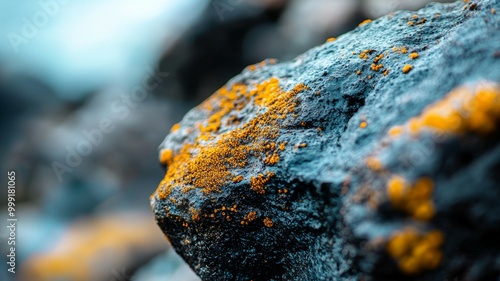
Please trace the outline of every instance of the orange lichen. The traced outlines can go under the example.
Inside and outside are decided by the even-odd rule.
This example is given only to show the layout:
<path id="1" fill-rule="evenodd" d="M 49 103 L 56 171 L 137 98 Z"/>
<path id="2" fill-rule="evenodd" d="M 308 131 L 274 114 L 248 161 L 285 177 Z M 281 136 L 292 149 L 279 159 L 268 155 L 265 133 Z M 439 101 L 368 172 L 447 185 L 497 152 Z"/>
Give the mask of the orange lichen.
<path id="1" fill-rule="evenodd" d="M 252 190 L 259 194 L 264 194 L 266 189 L 265 183 L 266 184 L 270 179 L 272 177 L 275 175 L 273 172 L 269 172 L 265 174 L 267 175 L 260 174 L 255 177 L 252 177 L 250 181 L 250 186 Z"/>
<path id="2" fill-rule="evenodd" d="M 363 51 L 359 54 L 359 58 L 366 60 L 368 59 L 368 55 L 372 53 L 374 51 L 372 50 L 368 49 Z"/>
<path id="3" fill-rule="evenodd" d="M 232 179 L 233 183 L 237 183 L 242 181 L 244 178 L 242 175 L 239 175 L 237 176 Z"/>
<path id="4" fill-rule="evenodd" d="M 307 87 L 302 84 L 297 85 L 290 92 L 284 92 L 279 85 L 279 79 L 273 78 L 260 84 L 250 86 L 235 84 L 229 88 L 223 87 L 201 105 L 197 109 L 208 111 L 209 115 L 206 121 L 198 124 L 194 129 L 198 129 L 199 135 L 193 143 L 186 143 L 174 156 L 164 178 L 160 183 L 155 194 L 161 199 L 165 199 L 175 187 L 179 187 L 182 191 L 187 192 L 194 188 L 199 188 L 206 193 L 217 191 L 227 183 L 232 181 L 236 177 L 232 174 L 231 169 L 246 167 L 249 157 L 257 157 L 265 164 L 268 152 L 272 154 L 267 164 L 275 164 L 279 159 L 277 150 L 270 145 L 270 141 L 278 138 L 282 120 L 294 112 L 297 104 L 296 95 Z M 244 124 L 232 130 L 220 132 L 222 121 L 235 115 L 248 104 L 265 108 Z"/>
<path id="5" fill-rule="evenodd" d="M 257 217 L 257 213 L 255 211 L 251 211 L 251 213 L 250 211 L 244 219 L 243 217 L 243 220 L 239 223 L 243 225 L 247 225 L 251 222 L 254 221 Z"/>
<path id="6" fill-rule="evenodd" d="M 413 66 L 408 64 L 407 64 L 403 66 L 402 72 L 406 74 L 406 73 L 410 72 L 413 68 Z"/>
<path id="7" fill-rule="evenodd" d="M 394 47 L 393 46 L 392 51 L 399 54 L 406 54 L 407 52 L 407 48 L 405 47 Z"/>
<path id="8" fill-rule="evenodd" d="M 425 221 L 431 219 L 435 213 L 434 205 L 431 200 L 434 187 L 433 179 L 427 178 L 420 178 L 415 184 L 411 185 L 404 179 L 399 176 L 394 176 L 387 182 L 387 194 L 393 206 L 398 209 L 406 212 L 416 219 Z"/>
<path id="9" fill-rule="evenodd" d="M 170 130 L 171 133 L 178 131 L 180 129 L 180 125 L 181 124 L 178 123 L 174 124 Z"/>
<path id="10" fill-rule="evenodd" d="M 422 234 L 419 233 L 415 230 L 410 228 L 394 234 L 390 239 L 386 249 L 390 256 L 397 261 L 399 267 L 402 272 L 409 275 L 419 273 L 426 270 L 431 270 L 436 268 L 440 265 L 442 258 L 442 252 L 440 248 L 444 241 L 444 236 L 441 231 L 435 230 Z"/>
<path id="11" fill-rule="evenodd" d="M 359 126 L 359 127 L 363 129 L 367 127 L 367 122 L 366 121 L 362 121 Z"/>
<path id="12" fill-rule="evenodd" d="M 273 227 L 274 223 L 273 222 L 270 218 L 266 217 L 263 221 L 264 225 L 269 228 Z"/>
<path id="13" fill-rule="evenodd" d="M 193 208 L 190 208 L 189 210 L 191 214 L 191 219 L 194 221 L 196 221 L 200 219 L 200 216 L 197 210 Z"/>
<path id="14" fill-rule="evenodd" d="M 428 20 L 425 18 L 423 18 L 416 23 L 418 24 L 423 24 Z"/>
<path id="15" fill-rule="evenodd" d="M 382 67 L 383 69 L 383 64 L 377 64 L 373 63 L 371 66 L 371 69 L 376 72 L 378 72 Z"/>
<path id="16" fill-rule="evenodd" d="M 369 157 L 366 159 L 366 163 L 367 167 L 374 171 L 380 171 L 384 168 L 381 162 L 378 158 L 374 157 Z"/>
<path id="17" fill-rule="evenodd" d="M 412 21 L 408 21 L 407 25 L 408 23 L 408 26 L 413 26 L 414 24 L 414 22 Z"/>
<path id="18" fill-rule="evenodd" d="M 409 58 L 413 60 L 414 59 L 418 58 L 419 56 L 420 55 L 416 52 L 411 52 L 413 53 L 409 54 Z"/>
<path id="19" fill-rule="evenodd" d="M 390 69 L 386 69 L 383 74 L 385 76 L 387 76 L 389 73 Z"/>
<path id="20" fill-rule="evenodd" d="M 360 27 L 369 23 L 373 21 L 371 19 L 367 19 L 363 21 L 357 26 L 361 26 Z"/>
<path id="21" fill-rule="evenodd" d="M 328 38 L 326 42 L 332 42 L 336 41 L 336 38 L 335 37 L 331 37 L 329 38 Z"/>
<path id="22" fill-rule="evenodd" d="M 424 110 L 422 114 L 409 120 L 404 126 L 398 126 L 393 128 L 388 132 L 392 136 L 397 136 L 405 132 L 415 135 L 419 133 L 423 130 L 432 130 L 447 134 L 463 134 L 467 132 L 472 132 L 482 134 L 488 134 L 494 131 L 497 126 L 500 119 L 500 84 L 489 82 L 482 82 L 474 86 L 464 86 L 457 88 L 452 91 L 443 99 L 431 105 Z"/>
<path id="23" fill-rule="evenodd" d="M 278 163 L 278 162 L 280 158 L 276 152 L 275 152 L 271 154 L 267 156 L 267 157 L 264 162 L 264 163 L 269 165 L 273 165 L 277 163 Z"/>
<path id="24" fill-rule="evenodd" d="M 392 127 L 388 132 L 388 135 L 392 137 L 396 137 L 401 135 L 404 131 L 404 128 L 401 126 L 396 126 Z"/>
<path id="25" fill-rule="evenodd" d="M 170 149 L 162 149 L 160 152 L 160 163 L 164 165 L 170 165 L 174 157 L 173 156 L 173 151 Z"/>
<path id="26" fill-rule="evenodd" d="M 285 149 L 286 143 L 281 143 L 279 146 L 279 150 L 282 151 L 286 150 Z"/>
<path id="27" fill-rule="evenodd" d="M 373 62 L 376 64 L 377 63 L 384 57 L 384 54 L 378 54 L 380 55 L 376 56 Z"/>
<path id="28" fill-rule="evenodd" d="M 355 73 L 358 75 L 361 75 L 362 74 L 361 70 L 359 70 Z"/>
<path id="29" fill-rule="evenodd" d="M 492 13 L 490 14 L 495 14 L 496 12 L 497 11 L 493 8 L 492 7 L 490 11 Z"/>

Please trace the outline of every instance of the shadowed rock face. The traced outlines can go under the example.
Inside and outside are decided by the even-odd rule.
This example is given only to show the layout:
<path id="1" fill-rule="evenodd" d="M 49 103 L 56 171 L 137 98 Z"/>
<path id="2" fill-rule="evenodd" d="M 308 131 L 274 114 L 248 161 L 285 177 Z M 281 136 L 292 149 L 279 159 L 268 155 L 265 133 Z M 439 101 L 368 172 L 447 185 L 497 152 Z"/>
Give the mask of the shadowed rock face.
<path id="1" fill-rule="evenodd" d="M 467 3 L 435 4 L 417 12 L 399 12 L 365 24 L 351 32 L 311 50 L 288 63 L 280 63 L 270 60 L 248 67 L 206 101 L 191 111 L 174 127 L 161 146 L 160 161 L 167 166 L 166 176 L 150 199 L 157 221 L 177 251 L 203 280 L 357 280 L 496 280 L 500 273 L 500 176 L 500 0 L 485 0 Z"/>

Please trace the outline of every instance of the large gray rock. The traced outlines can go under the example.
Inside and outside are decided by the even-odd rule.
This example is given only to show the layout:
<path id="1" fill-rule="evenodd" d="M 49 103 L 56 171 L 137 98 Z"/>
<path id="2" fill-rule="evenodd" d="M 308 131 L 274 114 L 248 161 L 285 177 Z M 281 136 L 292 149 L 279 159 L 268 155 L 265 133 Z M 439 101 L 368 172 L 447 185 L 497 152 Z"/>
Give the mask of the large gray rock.
<path id="1" fill-rule="evenodd" d="M 161 160 L 167 167 L 166 176 L 150 199 L 157 221 L 177 251 L 203 280 L 446 280 L 497 280 L 500 273 L 500 176 L 500 87 L 500 0 L 485 0 L 467 3 L 433 4 L 417 12 L 399 12 L 365 24 L 331 42 L 318 46 L 288 63 L 269 61 L 249 67 L 201 105 L 189 112 L 180 124 L 174 127 L 161 146 Z"/>

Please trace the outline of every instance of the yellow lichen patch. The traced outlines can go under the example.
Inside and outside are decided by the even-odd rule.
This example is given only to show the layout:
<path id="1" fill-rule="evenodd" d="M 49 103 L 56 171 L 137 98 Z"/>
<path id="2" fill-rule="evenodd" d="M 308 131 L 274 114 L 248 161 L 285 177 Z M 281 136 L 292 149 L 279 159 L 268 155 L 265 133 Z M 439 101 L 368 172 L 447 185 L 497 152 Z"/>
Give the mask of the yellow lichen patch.
<path id="1" fill-rule="evenodd" d="M 410 72 L 413 68 L 413 66 L 408 64 L 407 64 L 403 66 L 402 72 L 406 74 L 406 73 Z"/>
<path id="2" fill-rule="evenodd" d="M 193 130 L 198 129 L 199 134 L 194 142 L 185 144 L 175 155 L 171 161 L 164 179 L 160 182 L 156 194 L 161 199 L 165 199 L 175 187 L 180 188 L 184 193 L 194 188 L 200 188 L 204 193 L 217 192 L 219 188 L 232 181 L 236 177 L 231 173 L 232 169 L 245 167 L 249 157 L 258 157 L 263 164 L 274 164 L 279 160 L 276 147 L 269 146 L 279 135 L 282 120 L 286 118 L 288 114 L 293 114 L 298 102 L 295 97 L 298 93 L 306 88 L 303 84 L 296 85 L 291 91 L 284 92 L 279 85 L 279 79 L 274 78 L 249 87 L 237 84 L 229 88 L 223 87 L 198 107 L 198 110 L 208 111 L 209 115 L 203 123 L 197 124 Z M 235 115 L 248 104 L 261 107 L 266 110 L 261 110 L 251 119 L 244 124 L 232 129 L 221 133 L 220 131 L 222 120 L 226 120 Z M 266 163 L 267 153 L 271 153 L 271 157 Z"/>
<path id="3" fill-rule="evenodd" d="M 397 261 L 398 265 L 402 272 L 409 275 L 419 273 L 426 270 L 431 270 L 436 268 L 440 265 L 442 258 L 441 246 L 444 241 L 444 236 L 442 232 L 435 230 L 422 234 L 419 233 L 415 230 L 410 228 L 394 234 L 390 239 L 386 249 L 390 256 Z"/>
<path id="4" fill-rule="evenodd" d="M 362 121 L 359 126 L 359 127 L 363 129 L 367 127 L 367 125 L 368 125 L 366 121 Z"/>
<path id="5" fill-rule="evenodd" d="M 407 25 L 408 23 L 408 26 L 413 26 L 414 24 L 414 22 L 412 21 L 408 21 Z"/>
<path id="6" fill-rule="evenodd" d="M 269 228 L 273 227 L 274 223 L 273 222 L 270 218 L 266 217 L 263 221 L 264 225 Z"/>
<path id="7" fill-rule="evenodd" d="M 424 110 L 422 114 L 409 120 L 404 126 L 398 126 L 389 130 L 389 135 L 394 136 L 401 135 L 404 131 L 414 135 L 418 134 L 423 130 L 432 130 L 447 134 L 464 134 L 468 132 L 472 132 L 482 134 L 488 134 L 492 132 L 497 128 L 500 118 L 500 86 L 498 83 L 486 82 L 482 82 L 474 86 L 464 86 L 457 88 L 452 91 L 443 99 L 431 105 Z"/>
<path id="8" fill-rule="evenodd" d="M 327 39 L 326 42 L 332 42 L 336 41 L 336 38 L 335 37 L 331 37 Z"/>
<path id="9" fill-rule="evenodd" d="M 367 19 L 363 21 L 357 26 L 361 26 L 360 27 L 367 24 L 372 22 L 372 20 L 371 19 Z"/>
<path id="10" fill-rule="evenodd" d="M 387 76 L 389 73 L 390 69 L 386 69 L 383 74 L 385 76 Z"/>
<path id="11" fill-rule="evenodd" d="M 265 183 L 266 184 L 270 179 L 272 177 L 275 175 L 273 172 L 269 172 L 265 174 L 267 175 L 260 174 L 255 177 L 252 177 L 250 181 L 250 186 L 252 190 L 259 194 L 264 194 L 266 189 Z"/>
<path id="12" fill-rule="evenodd" d="M 170 165 L 173 159 L 173 151 L 170 149 L 162 149 L 160 152 L 160 163 L 164 165 Z"/>
<path id="13" fill-rule="evenodd" d="M 419 56 L 420 55 L 416 52 L 413 52 L 409 54 L 409 58 L 413 60 L 414 59 L 418 58 Z"/>
<path id="14" fill-rule="evenodd" d="M 358 75 L 361 75 L 362 74 L 361 70 L 359 70 L 355 73 Z"/>
<path id="15" fill-rule="evenodd" d="M 429 220 L 434 216 L 435 212 L 434 204 L 431 202 L 434 184 L 431 178 L 420 178 L 415 184 L 411 185 L 403 178 L 399 176 L 394 176 L 387 182 L 387 193 L 392 205 L 396 208 L 410 214 L 415 219 L 424 221 Z"/>

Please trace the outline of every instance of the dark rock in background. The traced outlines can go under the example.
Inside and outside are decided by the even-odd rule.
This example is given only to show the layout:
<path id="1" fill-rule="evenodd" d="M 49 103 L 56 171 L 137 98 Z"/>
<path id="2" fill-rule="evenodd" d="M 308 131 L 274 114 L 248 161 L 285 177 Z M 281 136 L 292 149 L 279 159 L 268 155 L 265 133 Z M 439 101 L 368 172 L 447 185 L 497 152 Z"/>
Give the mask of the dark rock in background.
<path id="1" fill-rule="evenodd" d="M 288 63 L 265 62 L 249 67 L 201 105 L 189 112 L 179 125 L 174 126 L 162 145 L 161 159 L 168 167 L 166 176 L 151 200 L 158 223 L 177 251 L 203 280 L 496 280 L 500 274 L 500 223 L 500 210 L 495 203 L 500 199 L 500 148 L 499 143 L 500 83 L 500 0 L 484 0 L 467 3 L 433 4 L 417 12 L 398 12 L 375 21 L 365 23 L 351 32 L 311 50 Z"/>

